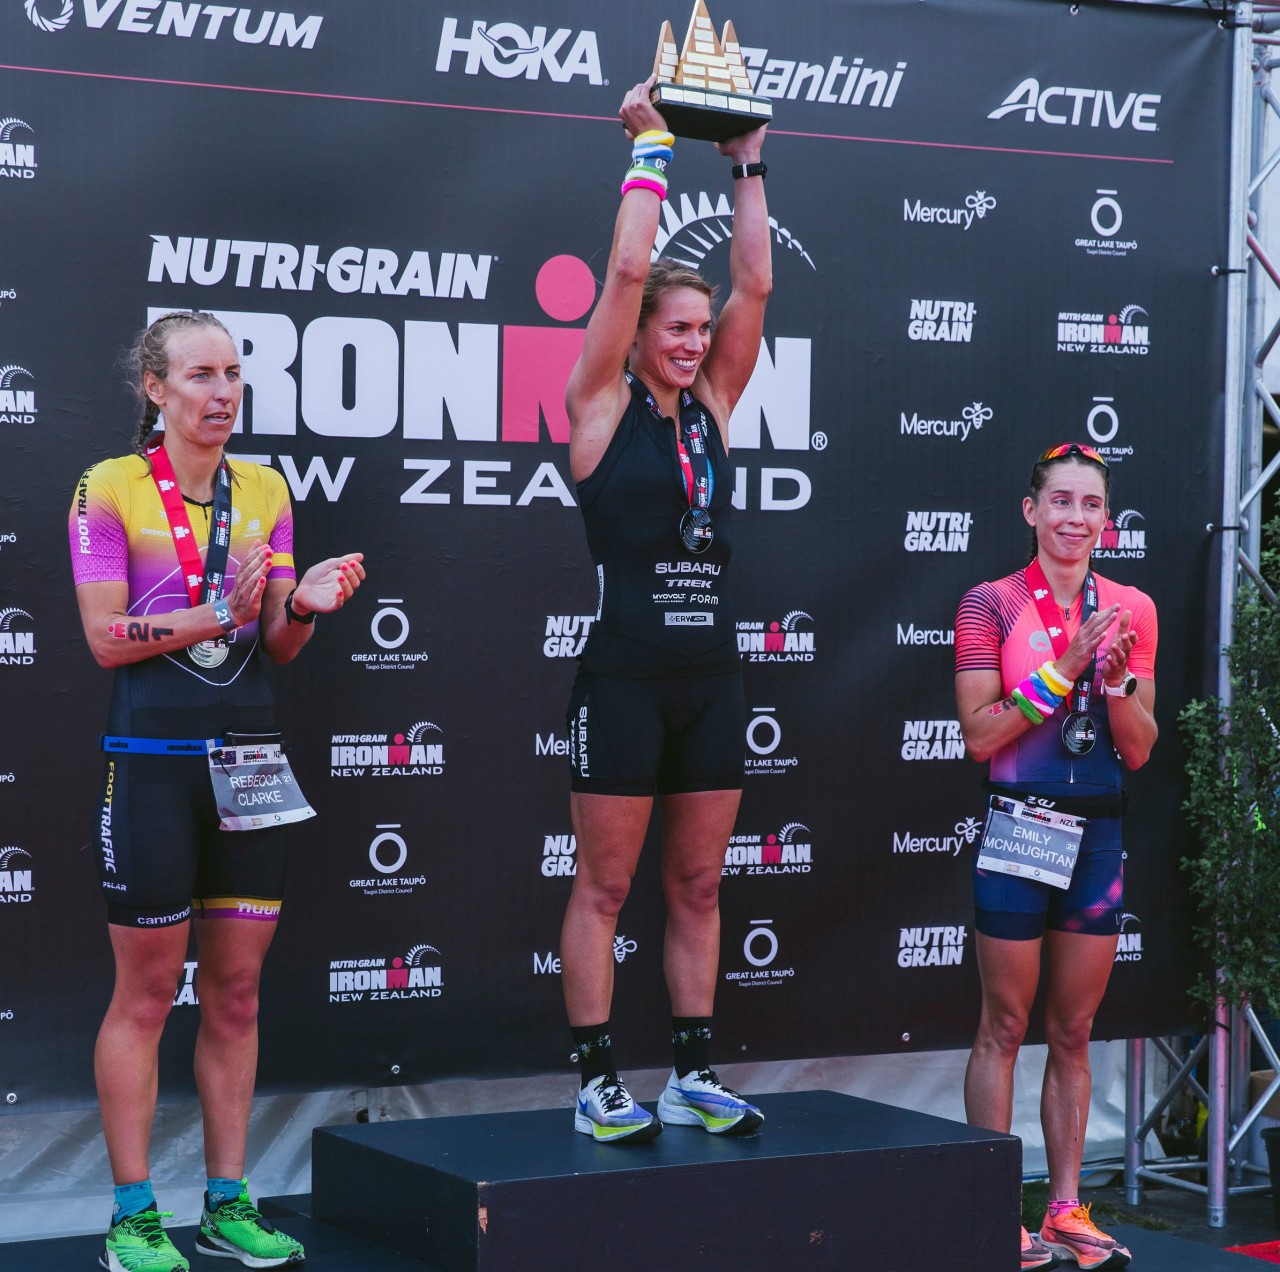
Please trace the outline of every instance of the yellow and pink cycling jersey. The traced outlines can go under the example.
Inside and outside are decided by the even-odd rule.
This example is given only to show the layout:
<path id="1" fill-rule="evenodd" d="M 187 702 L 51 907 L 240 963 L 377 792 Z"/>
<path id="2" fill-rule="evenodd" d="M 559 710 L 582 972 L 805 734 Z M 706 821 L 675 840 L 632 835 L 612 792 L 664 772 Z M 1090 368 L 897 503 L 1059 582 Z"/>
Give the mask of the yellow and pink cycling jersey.
<path id="1" fill-rule="evenodd" d="M 127 585 L 127 614 L 140 620 L 190 607 L 190 599 L 160 495 L 146 459 L 133 455 L 103 461 L 87 469 L 78 482 L 69 517 L 69 540 L 75 584 L 120 581 Z M 210 667 L 211 658 L 198 663 L 184 649 L 118 668 L 108 732 L 126 734 L 162 730 L 172 710 L 184 715 L 205 706 L 270 706 L 271 694 L 258 660 L 258 622 L 254 620 L 229 635 L 223 660 Z M 292 514 L 284 479 L 274 470 L 229 457 L 232 477 L 232 534 L 222 594 L 229 594 L 240 562 L 256 540 L 268 543 L 274 554 L 269 579 L 294 579 Z M 203 561 L 207 553 L 211 509 L 186 501 L 191 530 Z"/>
<path id="2" fill-rule="evenodd" d="M 1024 570 L 994 581 L 980 584 L 965 594 L 959 605 L 955 629 L 956 671 L 995 670 L 1000 673 L 1001 693 L 1007 695 L 1030 673 L 1054 657 L 1052 643 L 1027 584 Z M 1070 694 L 1049 719 L 991 757 L 990 781 L 1060 795 L 1070 790 L 1080 794 L 1107 793 L 1120 789 L 1122 769 L 1112 745 L 1099 667 L 1119 627 L 1119 615 L 1099 646 L 1089 714 L 1098 731 L 1097 744 L 1085 755 L 1071 755 L 1061 740 L 1061 723 L 1071 709 Z M 1114 582 L 1094 572 L 1100 610 L 1116 604 L 1131 612 L 1131 628 L 1136 639 L 1127 665 L 1138 679 L 1153 680 L 1158 633 L 1155 605 L 1140 589 Z M 1082 602 L 1079 596 L 1068 611 L 1062 612 L 1062 628 L 1068 641 L 1080 630 Z"/>

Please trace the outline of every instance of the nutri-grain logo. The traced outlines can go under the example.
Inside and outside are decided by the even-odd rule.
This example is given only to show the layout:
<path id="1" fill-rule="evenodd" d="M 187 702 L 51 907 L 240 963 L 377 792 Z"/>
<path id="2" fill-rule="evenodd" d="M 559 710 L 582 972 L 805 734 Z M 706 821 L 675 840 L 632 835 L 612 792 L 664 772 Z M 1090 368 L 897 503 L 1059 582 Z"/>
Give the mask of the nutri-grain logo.
<path id="1" fill-rule="evenodd" d="M 911 341 L 926 342 L 971 342 L 977 303 L 957 300 L 925 299 L 911 299 L 910 304 L 908 334 Z"/>
<path id="2" fill-rule="evenodd" d="M 35 145 L 20 134 L 35 134 L 32 126 L 20 118 L 9 116 L 0 119 L 0 179 L 32 180 L 35 176 L 37 167 Z"/>
<path id="3" fill-rule="evenodd" d="M 590 628 L 595 621 L 595 615 L 547 615 L 542 650 L 546 658 L 577 658 L 582 654 Z"/>
<path id="4" fill-rule="evenodd" d="M 900 757 L 906 761 L 949 760 L 965 758 L 965 748 L 959 722 L 955 720 L 938 719 L 934 720 L 904 720 Z"/>
<path id="5" fill-rule="evenodd" d="M 962 965 L 967 931 L 964 926 L 933 926 L 929 927 L 905 927 L 900 929 L 897 963 L 900 968 L 913 968 Z"/>
<path id="6" fill-rule="evenodd" d="M 543 877 L 572 877 L 576 875 L 576 837 L 571 833 L 544 834 L 540 870 Z"/>
<path id="7" fill-rule="evenodd" d="M 442 727 L 431 722 L 421 721 L 404 733 L 334 734 L 331 738 L 331 778 L 440 776 L 443 772 L 445 760 Z"/>
<path id="8" fill-rule="evenodd" d="M 967 552 L 974 518 L 971 512 L 921 510 L 907 512 L 903 546 L 907 552 Z"/>
<path id="9" fill-rule="evenodd" d="M 1058 312 L 1056 348 L 1058 352 L 1112 355 L 1145 356 L 1150 352 L 1149 314 L 1140 305 L 1131 304 L 1106 314 L 1069 311 Z"/>
<path id="10" fill-rule="evenodd" d="M 737 622 L 737 639 L 738 649 L 744 660 L 750 662 L 813 662 L 815 655 L 814 619 L 804 610 L 790 610 L 780 620 L 764 621 L 749 620 Z"/>
<path id="11" fill-rule="evenodd" d="M 406 954 L 330 960 L 328 976 L 328 1000 L 331 1004 L 435 998 L 441 997 L 443 988 L 441 952 L 434 946 L 421 943 L 411 947 Z"/>

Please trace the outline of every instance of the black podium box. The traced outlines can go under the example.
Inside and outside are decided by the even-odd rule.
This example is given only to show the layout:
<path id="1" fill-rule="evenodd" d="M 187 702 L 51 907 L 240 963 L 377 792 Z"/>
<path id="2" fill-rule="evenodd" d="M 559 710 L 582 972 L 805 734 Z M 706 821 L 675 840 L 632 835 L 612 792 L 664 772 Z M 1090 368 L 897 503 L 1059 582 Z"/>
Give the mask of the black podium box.
<path id="1" fill-rule="evenodd" d="M 669 1272 L 695 1266 L 702 1272 L 796 1272 L 807 1269 L 901 1272 L 940 1268 L 955 1272 L 992 1272 L 1017 1268 L 1022 1147 L 1016 1138 L 836 1093 L 816 1091 L 775 1095 L 760 1100 L 768 1119 L 759 1135 L 741 1139 L 709 1136 L 699 1128 L 671 1127 L 648 1145 L 601 1144 L 574 1132 L 571 1110 L 481 1115 L 321 1128 L 313 1133 L 312 1212 L 315 1218 L 450 1272 L 599 1272 Z"/>

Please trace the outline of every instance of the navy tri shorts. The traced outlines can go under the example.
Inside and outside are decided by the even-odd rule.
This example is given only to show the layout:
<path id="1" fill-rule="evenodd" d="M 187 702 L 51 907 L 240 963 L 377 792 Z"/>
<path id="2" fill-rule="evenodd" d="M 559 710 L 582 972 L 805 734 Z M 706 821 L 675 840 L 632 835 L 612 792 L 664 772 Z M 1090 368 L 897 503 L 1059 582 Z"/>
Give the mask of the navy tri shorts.
<path id="1" fill-rule="evenodd" d="M 107 756 L 101 796 L 96 810 L 92 838 L 110 924 L 144 929 L 176 925 L 192 917 L 231 918 L 273 921 L 278 917 L 285 882 L 286 846 L 284 826 L 244 832 L 222 832 L 205 756 L 115 754 Z"/>
<path id="2" fill-rule="evenodd" d="M 741 671 L 660 678 L 627 678 L 580 668 L 574 684 L 567 713 L 573 791 L 586 793 L 633 796 L 739 789 L 743 786 L 746 714 Z"/>
<path id="3" fill-rule="evenodd" d="M 1033 940 L 1042 937 L 1046 929 L 1102 936 L 1116 936 L 1123 907 L 1123 855 L 1120 817 L 1088 819 L 1070 885 L 1065 891 L 1031 879 L 978 869 L 974 855 L 973 877 L 976 929 L 987 936 L 1009 940 Z"/>

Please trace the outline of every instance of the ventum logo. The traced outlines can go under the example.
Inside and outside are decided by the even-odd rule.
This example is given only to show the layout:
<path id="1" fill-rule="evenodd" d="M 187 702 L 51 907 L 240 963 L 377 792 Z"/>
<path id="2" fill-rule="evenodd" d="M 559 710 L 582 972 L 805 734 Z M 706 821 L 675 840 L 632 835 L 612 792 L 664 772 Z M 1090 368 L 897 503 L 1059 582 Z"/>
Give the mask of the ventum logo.
<path id="1" fill-rule="evenodd" d="M 152 0 L 82 0 L 84 24 L 91 29 L 114 28 L 121 33 L 206 39 L 231 38 L 240 43 L 313 49 L 323 21 L 323 15 L 298 16 L 288 12 L 218 5 Z M 40 31 L 58 32 L 69 26 L 75 11 L 73 0 L 24 0 L 27 17 Z"/>

